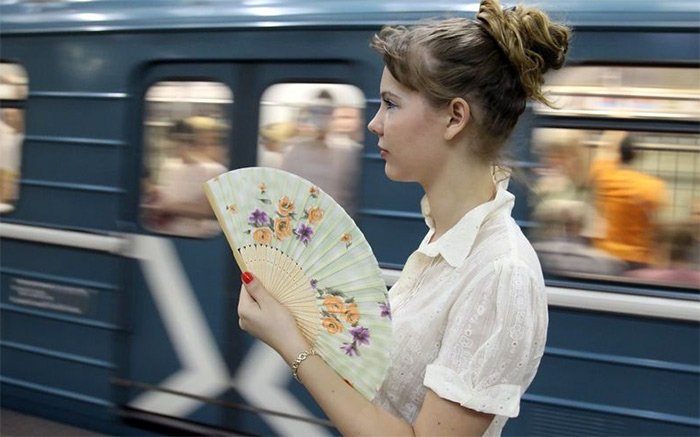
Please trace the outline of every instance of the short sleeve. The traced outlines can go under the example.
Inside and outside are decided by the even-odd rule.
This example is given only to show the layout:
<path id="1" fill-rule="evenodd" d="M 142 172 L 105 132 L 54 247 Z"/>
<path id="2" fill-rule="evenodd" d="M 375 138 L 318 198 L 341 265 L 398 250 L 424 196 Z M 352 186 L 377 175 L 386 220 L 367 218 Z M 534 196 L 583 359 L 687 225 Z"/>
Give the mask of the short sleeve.
<path id="1" fill-rule="evenodd" d="M 501 260 L 493 263 L 491 271 L 470 282 L 451 308 L 439 352 L 435 361 L 427 366 L 423 384 L 441 397 L 471 409 L 500 416 L 515 417 L 519 414 L 520 398 L 534 377 L 543 353 L 548 320 L 546 296 L 541 273 L 532 271 L 531 267 L 519 261 Z"/>

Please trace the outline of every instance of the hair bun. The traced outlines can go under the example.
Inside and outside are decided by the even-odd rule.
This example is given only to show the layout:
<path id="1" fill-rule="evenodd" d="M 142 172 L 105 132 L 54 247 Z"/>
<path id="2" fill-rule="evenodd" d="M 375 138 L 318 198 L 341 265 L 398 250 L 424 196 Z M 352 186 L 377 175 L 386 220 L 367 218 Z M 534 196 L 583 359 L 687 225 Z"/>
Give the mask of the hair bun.
<path id="1" fill-rule="evenodd" d="M 564 64 L 571 35 L 570 29 L 563 25 L 552 22 L 546 14 L 540 10 L 519 5 L 503 10 L 498 0 L 482 0 L 476 17 L 487 32 L 491 35 L 520 74 L 521 82 L 528 97 L 547 104 L 551 103 L 542 95 L 541 86 L 544 81 L 544 73 L 551 69 L 560 69 Z"/>

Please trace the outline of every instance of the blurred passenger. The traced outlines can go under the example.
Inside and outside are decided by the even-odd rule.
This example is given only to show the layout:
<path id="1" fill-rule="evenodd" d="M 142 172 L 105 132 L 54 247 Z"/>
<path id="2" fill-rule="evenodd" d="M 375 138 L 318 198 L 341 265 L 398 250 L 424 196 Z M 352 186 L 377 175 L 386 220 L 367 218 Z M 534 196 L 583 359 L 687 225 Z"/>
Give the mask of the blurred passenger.
<path id="1" fill-rule="evenodd" d="M 284 149 L 289 143 L 290 139 L 297 135 L 297 126 L 295 121 L 287 121 L 283 122 L 276 122 L 267 124 L 261 127 L 259 133 L 259 138 L 258 161 L 259 165 L 279 168 L 282 164 Z"/>
<path id="2" fill-rule="evenodd" d="M 560 200 L 549 205 L 546 215 L 541 215 L 539 224 L 549 230 L 547 239 L 533 243 L 536 252 L 544 270 L 552 272 L 580 273 L 606 275 L 619 275 L 628 267 L 624 261 L 609 255 L 603 251 L 589 246 L 587 240 L 582 237 L 582 233 L 588 207 L 585 202 L 572 200 Z"/>
<path id="3" fill-rule="evenodd" d="M 186 119 L 191 126 L 194 133 L 194 140 L 198 147 L 203 148 L 205 153 L 210 159 L 219 163 L 225 166 L 228 165 L 228 151 L 225 146 L 223 137 L 225 128 L 220 121 L 213 117 L 203 116 L 193 116 Z"/>
<path id="4" fill-rule="evenodd" d="M 537 152 L 541 155 L 542 167 L 538 170 L 539 176 L 533 188 L 537 204 L 533 208 L 533 217 L 538 221 L 547 221 L 550 214 L 558 215 L 563 208 L 570 202 L 579 202 L 583 210 L 581 235 L 589 238 L 598 236 L 600 232 L 595 226 L 601 221 L 596 218 L 595 208 L 591 206 L 592 196 L 588 182 L 588 171 L 589 165 L 588 152 L 584 144 L 585 137 L 582 131 L 570 129 L 550 128 L 536 129 L 533 140 Z M 545 233 L 549 228 L 542 226 Z"/>
<path id="5" fill-rule="evenodd" d="M 636 138 L 624 132 L 607 132 L 603 138 L 604 142 L 597 158 L 591 168 L 591 182 L 595 194 L 597 207 L 600 215 L 605 222 L 605 234 L 602 238 L 594 240 L 595 246 L 629 263 L 631 267 L 644 267 L 654 262 L 653 241 L 656 230 L 656 215 L 667 201 L 666 188 L 662 180 L 634 169 L 630 167 L 638 152 L 634 142 Z"/>
<path id="6" fill-rule="evenodd" d="M 544 128 L 535 130 L 533 141 L 535 148 L 540 155 L 543 166 L 540 170 L 540 178 L 537 183 L 536 188 L 537 195 L 546 199 L 550 197 L 563 198 L 571 200 L 577 198 L 580 190 L 585 187 L 586 175 L 585 151 L 583 147 L 583 133 L 579 130 L 555 128 Z"/>
<path id="7" fill-rule="evenodd" d="M 24 136 L 23 115 L 21 110 L 16 108 L 3 108 L 0 112 L 0 212 L 7 212 L 13 209 L 12 203 L 18 198 L 21 154 L 21 147 Z"/>
<path id="8" fill-rule="evenodd" d="M 363 131 L 362 120 L 362 109 L 351 106 L 339 106 L 334 109 L 329 133 L 327 136 L 327 142 L 330 147 L 356 149 L 362 149 L 362 135 Z"/>
<path id="9" fill-rule="evenodd" d="M 23 100 L 27 99 L 28 89 L 28 80 L 26 72 L 25 70 L 17 65 L 4 62 L 0 63 L 0 98 L 11 100 Z"/>
<path id="10" fill-rule="evenodd" d="M 295 121 L 288 121 L 284 122 L 280 122 L 270 123 L 260 128 L 260 132 L 261 140 L 266 149 L 275 152 L 283 152 L 285 146 L 293 137 L 297 136 L 297 126 Z"/>
<path id="11" fill-rule="evenodd" d="M 212 235 L 218 232 L 218 225 L 204 193 L 202 187 L 206 181 L 226 171 L 226 167 L 216 159 L 212 150 L 216 134 L 209 129 L 215 129 L 215 122 L 211 120 L 202 120 L 203 117 L 191 117 L 175 123 L 170 132 L 170 138 L 175 144 L 177 156 L 165 161 L 159 172 L 158 180 L 152 189 L 150 203 L 143 206 L 148 212 L 149 224 L 157 231 L 169 234 L 196 237 Z"/>
<path id="12" fill-rule="evenodd" d="M 696 244 L 692 248 L 689 257 L 690 263 L 700 270 L 700 196 L 692 202 L 689 215 L 689 219 L 686 223 L 687 227 L 692 230 L 694 235 Z"/>
<path id="13" fill-rule="evenodd" d="M 700 268 L 694 258 L 694 252 L 700 243 L 697 237 L 697 229 L 684 227 L 672 230 L 666 236 L 668 240 L 665 245 L 669 246 L 668 255 L 668 262 L 665 267 L 633 269 L 625 273 L 627 276 L 647 281 L 686 286 L 692 287 L 700 289 Z"/>
<path id="14" fill-rule="evenodd" d="M 360 148 L 334 147 L 329 146 L 328 138 L 334 108 L 332 98 L 328 92 L 322 90 L 313 102 L 301 110 L 298 120 L 297 131 L 298 135 L 290 140 L 286 146 L 284 156 L 281 165 L 282 169 L 298 175 L 312 182 L 328 194 L 345 209 L 350 216 L 355 216 L 356 210 L 358 180 L 360 168 Z"/>

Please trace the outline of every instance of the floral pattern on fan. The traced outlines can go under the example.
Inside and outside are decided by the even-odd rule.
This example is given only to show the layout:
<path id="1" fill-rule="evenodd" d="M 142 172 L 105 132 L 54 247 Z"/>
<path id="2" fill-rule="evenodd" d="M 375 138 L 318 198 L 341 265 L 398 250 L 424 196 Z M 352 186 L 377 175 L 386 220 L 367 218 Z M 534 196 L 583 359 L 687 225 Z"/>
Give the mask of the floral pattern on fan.
<path id="1" fill-rule="evenodd" d="M 351 357 L 360 355 L 358 348 L 361 345 L 370 345 L 370 330 L 360 325 L 359 324 L 361 316 L 354 298 L 348 297 L 341 291 L 331 288 L 318 288 L 318 281 L 313 278 L 310 282 L 311 286 L 318 294 L 317 298 L 322 302 L 322 326 L 329 334 L 334 335 L 343 332 L 347 326 L 344 325 L 350 325 L 348 331 L 352 337 L 352 342 L 343 342 L 341 348 L 345 354 Z M 377 302 L 379 310 L 380 316 L 391 319 L 391 312 L 388 302 Z"/>
<path id="2" fill-rule="evenodd" d="M 359 325 L 361 316 L 354 298 L 348 297 L 341 291 L 331 288 L 317 288 L 317 281 L 312 278 L 311 283 L 312 288 L 316 290 L 318 299 L 322 301 L 322 326 L 329 334 L 334 335 L 342 332 L 346 329 L 346 325 L 351 326 L 347 329 L 352 337 L 352 342 L 343 342 L 341 349 L 350 357 L 359 355 L 358 345 L 370 345 L 370 331 L 369 329 Z"/>
<path id="3" fill-rule="evenodd" d="M 301 243 L 308 245 L 314 235 L 314 226 L 320 224 L 324 217 L 324 210 L 317 206 L 313 206 L 304 210 L 301 218 L 297 219 L 296 214 L 296 204 L 285 194 L 278 199 L 276 209 L 271 213 L 260 207 L 255 209 L 249 213 L 248 218 L 249 229 L 244 232 L 250 235 L 257 244 L 270 244 L 274 238 L 281 241 L 294 235 Z M 260 196 L 257 200 L 264 205 L 272 205 L 273 201 L 267 195 L 267 185 L 263 182 L 259 184 Z M 349 234 L 345 233 L 340 236 L 340 240 L 348 249 L 352 243 L 352 238 Z M 308 196 L 314 199 L 318 198 L 318 187 L 310 186 Z M 237 211 L 236 205 L 228 205 L 226 209 L 234 215 Z"/>

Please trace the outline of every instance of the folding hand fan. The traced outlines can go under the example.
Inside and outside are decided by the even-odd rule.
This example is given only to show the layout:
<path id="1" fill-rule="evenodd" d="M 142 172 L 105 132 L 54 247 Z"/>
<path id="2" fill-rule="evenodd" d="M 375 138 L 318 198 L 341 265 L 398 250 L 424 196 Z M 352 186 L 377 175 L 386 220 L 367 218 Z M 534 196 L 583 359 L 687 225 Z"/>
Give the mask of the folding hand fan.
<path id="1" fill-rule="evenodd" d="M 327 363 L 361 394 L 371 400 L 382 383 L 388 364 L 388 344 L 391 339 L 391 319 L 385 283 L 370 247 L 359 229 L 347 213 L 332 198 L 310 182 L 293 174 L 273 168 L 255 167 L 230 171 L 208 181 L 204 188 L 241 270 L 252 272 L 278 300 L 291 310 L 303 334 Z"/>

